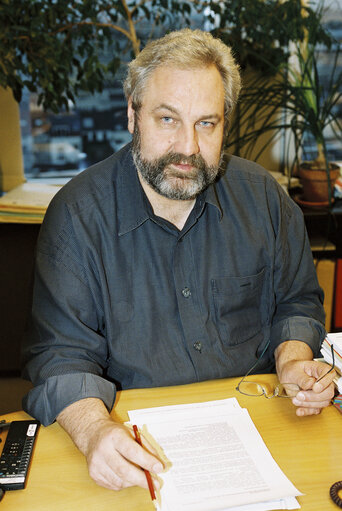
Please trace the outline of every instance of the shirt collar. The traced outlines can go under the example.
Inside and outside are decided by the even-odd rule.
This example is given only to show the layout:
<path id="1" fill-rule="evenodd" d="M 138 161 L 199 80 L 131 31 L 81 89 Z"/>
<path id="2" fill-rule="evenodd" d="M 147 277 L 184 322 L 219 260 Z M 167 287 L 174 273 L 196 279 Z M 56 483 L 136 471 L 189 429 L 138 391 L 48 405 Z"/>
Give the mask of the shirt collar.
<path id="1" fill-rule="evenodd" d="M 149 218 L 149 214 L 145 205 L 144 198 L 144 193 L 140 183 L 135 165 L 133 159 L 131 149 L 131 144 L 126 145 L 126 153 L 121 161 L 121 165 L 119 170 L 118 189 L 117 199 L 118 203 L 118 210 L 119 228 L 118 232 L 119 236 L 127 233 L 135 229 L 144 223 Z"/>
<path id="2" fill-rule="evenodd" d="M 203 192 L 203 197 L 206 203 L 210 204 L 216 207 L 218 210 L 220 216 L 220 220 L 222 219 L 223 213 L 222 208 L 219 201 L 217 193 L 217 184 L 215 181 L 215 183 L 209 186 L 205 192 Z"/>

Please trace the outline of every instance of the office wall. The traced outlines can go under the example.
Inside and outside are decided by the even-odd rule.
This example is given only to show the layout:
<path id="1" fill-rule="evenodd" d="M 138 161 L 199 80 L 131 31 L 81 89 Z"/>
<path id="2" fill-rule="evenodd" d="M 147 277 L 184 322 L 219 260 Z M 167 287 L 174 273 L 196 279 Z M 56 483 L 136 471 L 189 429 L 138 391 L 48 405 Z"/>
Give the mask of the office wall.
<path id="1" fill-rule="evenodd" d="M 7 191 L 24 182 L 23 162 L 21 142 L 20 127 L 19 105 L 14 99 L 11 90 L 0 87 L 0 191 Z"/>

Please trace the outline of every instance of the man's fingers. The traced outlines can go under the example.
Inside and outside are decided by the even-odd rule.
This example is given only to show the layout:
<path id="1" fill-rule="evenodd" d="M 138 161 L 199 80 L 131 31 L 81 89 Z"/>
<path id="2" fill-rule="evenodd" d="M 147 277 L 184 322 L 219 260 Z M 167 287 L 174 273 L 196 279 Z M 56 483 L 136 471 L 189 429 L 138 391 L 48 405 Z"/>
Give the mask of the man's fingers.
<path id="1" fill-rule="evenodd" d="M 334 384 L 330 384 L 327 388 L 325 388 L 322 392 L 318 393 L 312 390 L 306 391 L 300 391 L 292 400 L 293 404 L 301 408 L 310 408 L 314 410 L 320 409 L 329 406 L 330 402 L 334 395 Z"/>
<path id="2" fill-rule="evenodd" d="M 296 412 L 297 416 L 311 415 L 318 414 L 325 407 L 329 406 L 334 395 L 335 388 L 333 381 L 335 375 L 335 371 L 330 371 L 330 367 L 326 364 L 321 362 L 310 360 L 291 360 L 284 364 L 279 375 L 280 382 L 284 382 L 285 389 L 287 393 L 291 398 L 293 403 L 297 408 Z M 295 383 L 301 390 L 294 395 L 287 387 L 286 383 Z"/>
<path id="3" fill-rule="evenodd" d="M 89 464 L 89 474 L 92 479 L 99 485 L 108 489 L 115 490 L 121 490 L 126 486 L 122 478 L 106 464 L 97 464 L 95 459 L 93 462 Z"/>
<path id="4" fill-rule="evenodd" d="M 128 460 L 142 468 L 147 470 L 151 472 L 158 473 L 162 472 L 164 468 L 160 460 L 153 454 L 146 450 L 145 445 L 152 451 L 152 446 L 148 445 L 146 440 L 144 438 L 143 443 L 144 447 L 140 446 L 131 436 L 127 436 L 127 441 L 121 443 L 117 448 L 119 453 Z"/>
<path id="5" fill-rule="evenodd" d="M 298 393 L 298 388 L 299 388 L 297 384 L 283 384 L 283 386 L 285 390 L 287 396 L 291 397 L 295 397 Z"/>
<path id="6" fill-rule="evenodd" d="M 318 362 L 314 362 L 310 361 L 305 364 L 305 372 L 309 377 L 306 381 L 304 377 L 301 388 L 305 389 L 312 388 L 316 392 L 320 392 L 331 384 L 336 375 L 335 371 L 330 368 L 327 364 Z"/>
<path id="7" fill-rule="evenodd" d="M 143 433 L 140 434 L 143 447 L 145 449 L 153 455 L 159 459 L 159 455 L 157 451 L 153 445 L 147 440 Z M 132 434 L 133 436 L 133 433 Z"/>
<path id="8" fill-rule="evenodd" d="M 298 386 L 302 389 L 306 391 L 312 389 L 313 385 L 314 385 L 316 380 L 314 377 L 310 376 L 308 376 L 304 373 L 298 380 Z"/>
<path id="9" fill-rule="evenodd" d="M 334 383 L 330 383 L 329 385 L 320 392 L 317 392 L 315 389 L 306 391 L 302 390 L 297 394 L 296 399 L 301 400 L 299 401 L 313 402 L 326 401 L 330 402 L 333 397 L 335 392 L 335 388 Z"/>
<path id="10" fill-rule="evenodd" d="M 304 401 L 300 400 L 295 397 L 295 398 L 292 399 L 293 404 L 298 407 L 311 408 L 323 408 L 329 406 L 331 400 L 330 399 L 318 401 Z"/>
<path id="11" fill-rule="evenodd" d="M 142 468 L 154 472 L 161 472 L 164 468 L 159 459 L 138 444 L 132 437 L 126 427 L 120 424 L 113 423 L 103 431 L 103 435 L 99 435 L 87 458 L 90 476 L 94 479 L 96 483 L 109 489 L 118 490 L 131 486 L 140 486 L 144 488 L 148 488 L 145 474 Z"/>
<path id="12" fill-rule="evenodd" d="M 315 393 L 320 393 L 325 389 L 331 387 L 334 389 L 333 384 L 334 386 L 333 381 L 336 376 L 336 372 L 334 370 L 326 374 L 325 372 L 325 375 L 319 381 L 315 382 L 312 388 Z"/>
<path id="13" fill-rule="evenodd" d="M 145 474 L 143 470 L 133 465 L 123 458 L 116 458 L 116 462 L 111 464 L 98 465 L 94 463 L 89 467 L 89 473 L 96 483 L 106 488 L 117 491 L 131 486 L 139 486 L 148 488 Z"/>
<path id="14" fill-rule="evenodd" d="M 303 416 L 318 415 L 321 411 L 321 409 L 319 408 L 297 408 L 296 413 L 297 416 Z"/>
<path id="15" fill-rule="evenodd" d="M 114 483 L 117 477 L 121 483 L 121 487 L 120 489 L 131 486 L 138 486 L 148 488 L 148 487 L 144 471 L 140 467 L 135 465 L 128 461 L 122 456 L 117 456 L 115 465 L 109 465 L 114 475 Z"/>

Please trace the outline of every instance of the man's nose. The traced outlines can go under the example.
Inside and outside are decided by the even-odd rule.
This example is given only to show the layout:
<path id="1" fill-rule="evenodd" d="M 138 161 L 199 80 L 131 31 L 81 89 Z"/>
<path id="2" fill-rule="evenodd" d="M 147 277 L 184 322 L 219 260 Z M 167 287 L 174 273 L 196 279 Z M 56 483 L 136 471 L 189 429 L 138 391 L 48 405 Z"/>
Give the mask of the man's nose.
<path id="1" fill-rule="evenodd" d="M 177 132 L 174 150 L 179 153 L 181 153 L 187 156 L 190 156 L 194 154 L 198 154 L 200 150 L 199 148 L 198 135 L 195 126 L 182 126 Z"/>

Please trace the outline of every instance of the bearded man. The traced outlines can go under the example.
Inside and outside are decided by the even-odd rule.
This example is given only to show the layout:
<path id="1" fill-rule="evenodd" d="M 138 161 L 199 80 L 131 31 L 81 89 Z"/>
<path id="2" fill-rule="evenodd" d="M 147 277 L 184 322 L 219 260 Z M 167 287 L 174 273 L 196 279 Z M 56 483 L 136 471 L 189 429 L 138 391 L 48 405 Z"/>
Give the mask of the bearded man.
<path id="1" fill-rule="evenodd" d="M 59 192 L 50 205 L 41 230 L 37 251 L 31 328 L 24 349 L 25 374 L 35 385 L 24 400 L 24 409 L 47 425 L 56 420 L 63 426 L 86 457 L 90 474 L 98 484 L 116 490 L 134 485 L 147 486 L 142 468 L 157 473 L 164 469 L 160 460 L 135 442 L 128 429 L 114 421 L 109 413 L 114 404 L 116 389 L 142 388 L 175 385 L 247 374 L 252 368 L 259 373 L 277 371 L 280 382 L 293 383 L 299 387 L 292 399 L 297 415 L 317 414 L 328 405 L 333 394 L 333 372 L 326 375 L 326 365 L 313 361 L 325 336 L 322 292 L 318 284 L 301 212 L 267 172 L 256 164 L 224 153 L 224 142 L 229 130 L 229 122 L 240 91 L 239 70 L 228 47 L 208 33 L 186 29 L 172 33 L 149 44 L 129 66 L 125 89 L 128 105 L 128 127 L 133 136 L 131 144 L 76 177 Z"/>

